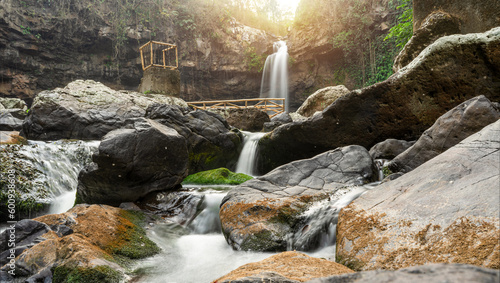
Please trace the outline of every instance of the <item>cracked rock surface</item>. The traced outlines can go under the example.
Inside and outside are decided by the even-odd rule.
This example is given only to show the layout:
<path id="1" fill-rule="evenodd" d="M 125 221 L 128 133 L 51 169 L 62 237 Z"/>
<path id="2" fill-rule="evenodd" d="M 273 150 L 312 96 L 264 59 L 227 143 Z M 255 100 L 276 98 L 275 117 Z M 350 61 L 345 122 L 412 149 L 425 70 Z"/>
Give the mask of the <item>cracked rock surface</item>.
<path id="1" fill-rule="evenodd" d="M 288 234 L 295 232 L 301 219 L 301 214 L 314 202 L 328 198 L 338 191 L 351 186 L 361 185 L 370 181 L 375 175 L 373 162 L 367 150 L 360 146 L 349 146 L 325 152 L 310 159 L 295 161 L 279 167 L 265 175 L 248 181 L 230 191 L 222 201 L 220 213 L 223 232 L 229 244 L 234 248 L 240 250 L 281 251 L 287 248 L 286 238 Z"/>
<path id="2" fill-rule="evenodd" d="M 462 263 L 498 269 L 500 265 L 499 245 L 500 241 L 499 219 L 500 199 L 500 119 L 439 155 L 399 178 L 395 180 L 378 186 L 355 200 L 340 212 L 337 234 L 337 257 L 342 263 L 355 270 L 396 269 L 428 263 Z"/>

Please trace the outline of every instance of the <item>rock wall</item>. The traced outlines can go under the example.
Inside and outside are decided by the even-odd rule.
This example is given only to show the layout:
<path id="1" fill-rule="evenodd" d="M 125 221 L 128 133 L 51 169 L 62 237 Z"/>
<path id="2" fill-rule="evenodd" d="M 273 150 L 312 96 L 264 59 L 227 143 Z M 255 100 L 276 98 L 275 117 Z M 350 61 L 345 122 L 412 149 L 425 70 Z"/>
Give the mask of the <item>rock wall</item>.
<path id="1" fill-rule="evenodd" d="M 349 1 L 326 0 L 313 1 L 309 0 L 301 0 L 296 13 L 296 22 L 291 28 L 287 41 L 289 54 L 291 58 L 290 71 L 290 83 L 291 109 L 297 109 L 308 96 L 318 89 L 334 85 L 344 85 L 349 89 L 356 89 L 356 84 L 355 80 L 342 72 L 345 57 L 341 49 L 335 48 L 332 43 L 333 36 L 349 29 L 339 22 L 340 15 L 345 15 L 349 12 Z M 366 20 L 370 22 L 370 29 L 374 36 L 387 33 L 390 27 L 394 11 L 387 0 L 372 0 L 368 5 L 371 13 L 366 13 Z"/>
<path id="2" fill-rule="evenodd" d="M 213 7 L 197 5 L 205 21 L 214 24 L 210 27 L 200 21 L 200 15 L 189 14 L 190 9 L 183 6 L 194 4 L 165 1 L 147 5 L 133 5 L 132 1 L 119 2 L 112 0 L 84 2 L 72 0 L 58 0 L 46 1 L 28 0 L 24 1 L 2 0 L 0 4 L 0 96 L 23 98 L 30 105 L 35 95 L 40 91 L 62 86 L 76 79 L 90 79 L 99 81 L 115 89 L 137 90 L 142 76 L 139 47 L 150 40 L 156 40 L 177 44 L 180 58 L 181 86 L 182 99 L 188 100 L 258 97 L 260 87 L 260 72 L 249 68 L 245 62 L 250 50 L 257 55 L 269 53 L 275 38 L 262 31 L 243 26 L 231 18 L 220 18 Z"/>
<path id="3" fill-rule="evenodd" d="M 448 13 L 460 19 L 460 24 L 461 33 L 467 33 L 484 32 L 495 27 L 500 26 L 500 2 L 496 0 L 477 0 L 473 1 L 453 0 L 413 0 L 413 14 L 414 18 L 413 25 L 414 30 L 417 30 L 421 25 L 425 18 L 433 12 L 438 11 Z"/>

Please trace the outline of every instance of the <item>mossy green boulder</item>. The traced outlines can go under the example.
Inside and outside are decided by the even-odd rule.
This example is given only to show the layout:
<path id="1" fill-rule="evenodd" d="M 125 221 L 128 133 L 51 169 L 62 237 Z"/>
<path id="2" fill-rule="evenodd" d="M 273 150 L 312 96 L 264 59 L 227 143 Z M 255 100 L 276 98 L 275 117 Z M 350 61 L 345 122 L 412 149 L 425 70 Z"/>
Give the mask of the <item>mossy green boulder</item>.
<path id="1" fill-rule="evenodd" d="M 16 265 L 20 270 L 21 266 L 26 273 L 19 276 L 29 276 L 49 268 L 53 276 L 53 282 L 121 282 L 134 260 L 151 256 L 159 252 L 160 248 L 148 238 L 143 227 L 148 221 L 146 215 L 141 212 L 129 211 L 105 205 L 86 205 L 82 204 L 74 207 L 65 213 L 47 215 L 33 219 L 46 224 L 53 229 L 41 236 L 44 240 L 26 250 L 16 258 Z"/>
<path id="2" fill-rule="evenodd" d="M 235 173 L 225 168 L 219 168 L 217 169 L 209 170 L 200 172 L 187 176 L 182 183 L 183 184 L 215 185 L 238 185 L 243 183 L 254 178 L 242 173 Z"/>

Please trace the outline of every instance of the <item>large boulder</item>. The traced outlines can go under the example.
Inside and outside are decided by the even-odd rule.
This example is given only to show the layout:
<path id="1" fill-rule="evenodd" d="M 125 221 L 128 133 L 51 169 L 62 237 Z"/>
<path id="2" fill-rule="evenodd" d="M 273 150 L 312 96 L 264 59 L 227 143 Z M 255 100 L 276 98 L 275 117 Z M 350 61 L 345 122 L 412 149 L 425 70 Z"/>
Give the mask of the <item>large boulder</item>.
<path id="1" fill-rule="evenodd" d="M 382 184 L 363 195 L 341 210 L 337 233 L 337 261 L 357 270 L 386 269 L 397 269 L 417 265 L 432 263 L 462 263 L 500 269 L 500 218 L 500 193 L 498 186 L 500 179 L 500 151 L 500 120 L 499 120 L 410 172 L 395 180 Z"/>
<path id="2" fill-rule="evenodd" d="M 415 144 L 392 160 L 388 165 L 389 169 L 393 172 L 408 172 L 455 145 L 467 137 L 477 132 L 486 126 L 500 119 L 500 110 L 484 96 L 480 96 L 464 102 L 446 113 L 442 116 L 427 130 L 422 135 Z"/>
<path id="3" fill-rule="evenodd" d="M 332 86 L 321 89 L 317 91 L 308 97 L 299 108 L 296 112 L 301 115 L 307 117 L 311 116 L 318 111 L 322 111 L 328 106 L 336 100 L 350 92 L 346 87 L 342 85 Z"/>
<path id="4" fill-rule="evenodd" d="M 416 141 L 408 141 L 392 139 L 388 139 L 384 141 L 379 143 L 378 143 L 372 147 L 369 151 L 370 155 L 373 159 L 392 159 L 399 155 L 413 145 Z"/>
<path id="5" fill-rule="evenodd" d="M 175 129 L 178 133 L 186 138 L 189 152 L 189 174 L 223 167 L 233 169 L 236 165 L 242 138 L 238 132 L 231 131 L 229 125 L 220 115 L 203 110 L 189 111 L 176 105 L 154 104 L 147 109 L 146 117 L 157 121 L 167 126 Z"/>
<path id="6" fill-rule="evenodd" d="M 228 112 L 226 120 L 227 120 L 228 124 L 236 128 L 246 131 L 259 132 L 263 129 L 264 123 L 271 121 L 268 114 L 256 108 L 240 108 L 238 109 L 230 109 Z"/>
<path id="7" fill-rule="evenodd" d="M 66 87 L 42 92 L 37 95 L 32 105 L 28 115 L 23 125 L 23 133 L 28 139 L 43 140 L 70 139 L 93 140 L 100 139 L 111 131 L 133 123 L 134 118 L 144 117 L 147 107 L 155 103 L 176 104 L 187 107 L 186 103 L 180 99 L 158 94 L 143 94 L 135 92 L 121 91 L 115 91 L 101 83 L 90 80 L 78 80 L 68 84 Z"/>
<path id="8" fill-rule="evenodd" d="M 179 185 L 187 175 L 188 167 L 188 152 L 186 139 L 175 130 L 152 120 L 144 119 L 135 123 L 131 129 L 120 129 L 112 131 L 105 136 L 99 146 L 99 153 L 93 156 L 94 163 L 88 166 L 80 172 L 77 193 L 77 203 L 95 203 L 117 205 L 123 202 L 135 201 L 153 191 L 172 189 Z"/>
<path id="9" fill-rule="evenodd" d="M 27 109 L 26 103 L 22 100 L 14 98 L 8 98 L 0 97 L 0 131 L 19 131 L 22 129 L 22 125 L 24 120 L 27 115 Z"/>
<path id="10" fill-rule="evenodd" d="M 340 264 L 324 259 L 315 258 L 295 251 L 288 251 L 270 257 L 261 261 L 247 264 L 240 267 L 216 280 L 214 282 L 230 283 L 228 282 L 239 283 L 280 282 L 290 282 L 288 283 L 304 282 L 312 279 L 336 275 L 353 273 L 355 272 Z"/>
<path id="11" fill-rule="evenodd" d="M 373 162 L 366 149 L 359 146 L 350 146 L 326 152 L 310 159 L 296 161 L 279 167 L 265 175 L 248 181 L 230 191 L 221 203 L 220 216 L 223 232 L 228 243 L 236 250 L 283 251 L 287 249 L 287 239 L 290 235 L 302 230 L 302 226 L 298 225 L 303 218 L 302 213 L 313 203 L 320 200 L 340 197 L 332 195 L 338 191 L 347 191 L 347 186 L 361 185 L 369 181 L 374 177 Z M 300 245 L 299 249 L 313 249 L 319 246 L 319 242 Z"/>
<path id="12" fill-rule="evenodd" d="M 403 49 L 394 60 L 393 71 L 396 72 L 408 64 L 414 59 L 428 46 L 436 40 L 441 37 L 454 34 L 460 34 L 460 23 L 458 18 L 442 11 L 438 11 L 432 13 L 426 17 L 419 28 L 415 32 Z"/>
<path id="13" fill-rule="evenodd" d="M 500 272 L 497 270 L 478 267 L 476 266 L 460 264 L 429 264 L 431 265 L 416 266 L 393 271 L 385 270 L 367 271 L 323 278 L 309 281 L 311 283 L 376 283 L 399 282 L 422 282 L 431 283 L 454 282 L 485 283 L 497 283 L 500 279 Z"/>
<path id="14" fill-rule="evenodd" d="M 35 238 L 39 240 L 15 258 L 14 271 L 16 277 L 31 276 L 27 282 L 70 282 L 77 279 L 81 281 L 96 280 L 100 282 L 119 282 L 124 277 L 125 267 L 131 260 L 142 258 L 156 254 L 159 250 L 155 243 L 148 239 L 145 232 L 140 225 L 140 219 L 144 219 L 144 214 L 126 211 L 121 209 L 103 205 L 77 205 L 65 213 L 48 215 L 34 219 L 29 225 L 41 228 L 31 229 L 31 233 L 23 241 Z M 12 283 L 13 278 L 7 273 L 13 268 L 8 264 L 0 268 L 0 278 Z M 58 233 L 63 227 L 67 228 L 65 233 Z"/>
<path id="15" fill-rule="evenodd" d="M 464 101 L 481 94 L 493 101 L 500 101 L 500 86 L 496 81 L 500 80 L 500 47 L 500 27 L 481 34 L 455 35 L 440 38 L 425 49 L 415 60 L 385 81 L 363 89 L 354 91 L 338 99 L 321 113 L 301 122 L 297 122 L 281 126 L 260 140 L 259 147 L 260 161 L 258 165 L 261 172 L 266 172 L 282 164 L 299 159 L 308 158 L 322 152 L 341 146 L 356 144 L 369 148 L 375 144 L 388 138 L 410 140 L 418 138 L 424 130 L 431 126 L 439 116 Z"/>

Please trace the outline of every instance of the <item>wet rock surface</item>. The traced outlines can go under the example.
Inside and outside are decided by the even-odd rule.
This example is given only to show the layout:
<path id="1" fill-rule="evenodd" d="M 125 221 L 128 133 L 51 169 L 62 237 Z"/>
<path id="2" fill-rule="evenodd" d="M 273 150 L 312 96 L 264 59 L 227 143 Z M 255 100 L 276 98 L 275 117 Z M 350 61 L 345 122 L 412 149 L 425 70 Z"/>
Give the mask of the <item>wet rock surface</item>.
<path id="1" fill-rule="evenodd" d="M 382 184 L 355 200 L 341 211 L 337 231 L 337 259 L 342 263 L 356 270 L 387 269 L 396 269 L 428 263 L 461 263 L 500 269 L 499 234 L 499 175 L 500 121 L 497 121 L 410 172 L 395 180 Z"/>
<path id="2" fill-rule="evenodd" d="M 282 166 L 265 175 L 246 182 L 230 191 L 221 203 L 220 215 L 223 232 L 228 242 L 234 249 L 241 250 L 270 251 L 282 251 L 287 249 L 286 236 L 302 228 L 298 225 L 301 219 L 301 215 L 313 202 L 328 198 L 337 191 L 347 186 L 361 185 L 373 179 L 375 174 L 372 160 L 367 150 L 359 146 L 349 146 L 327 152 L 310 159 L 297 161 Z"/>

